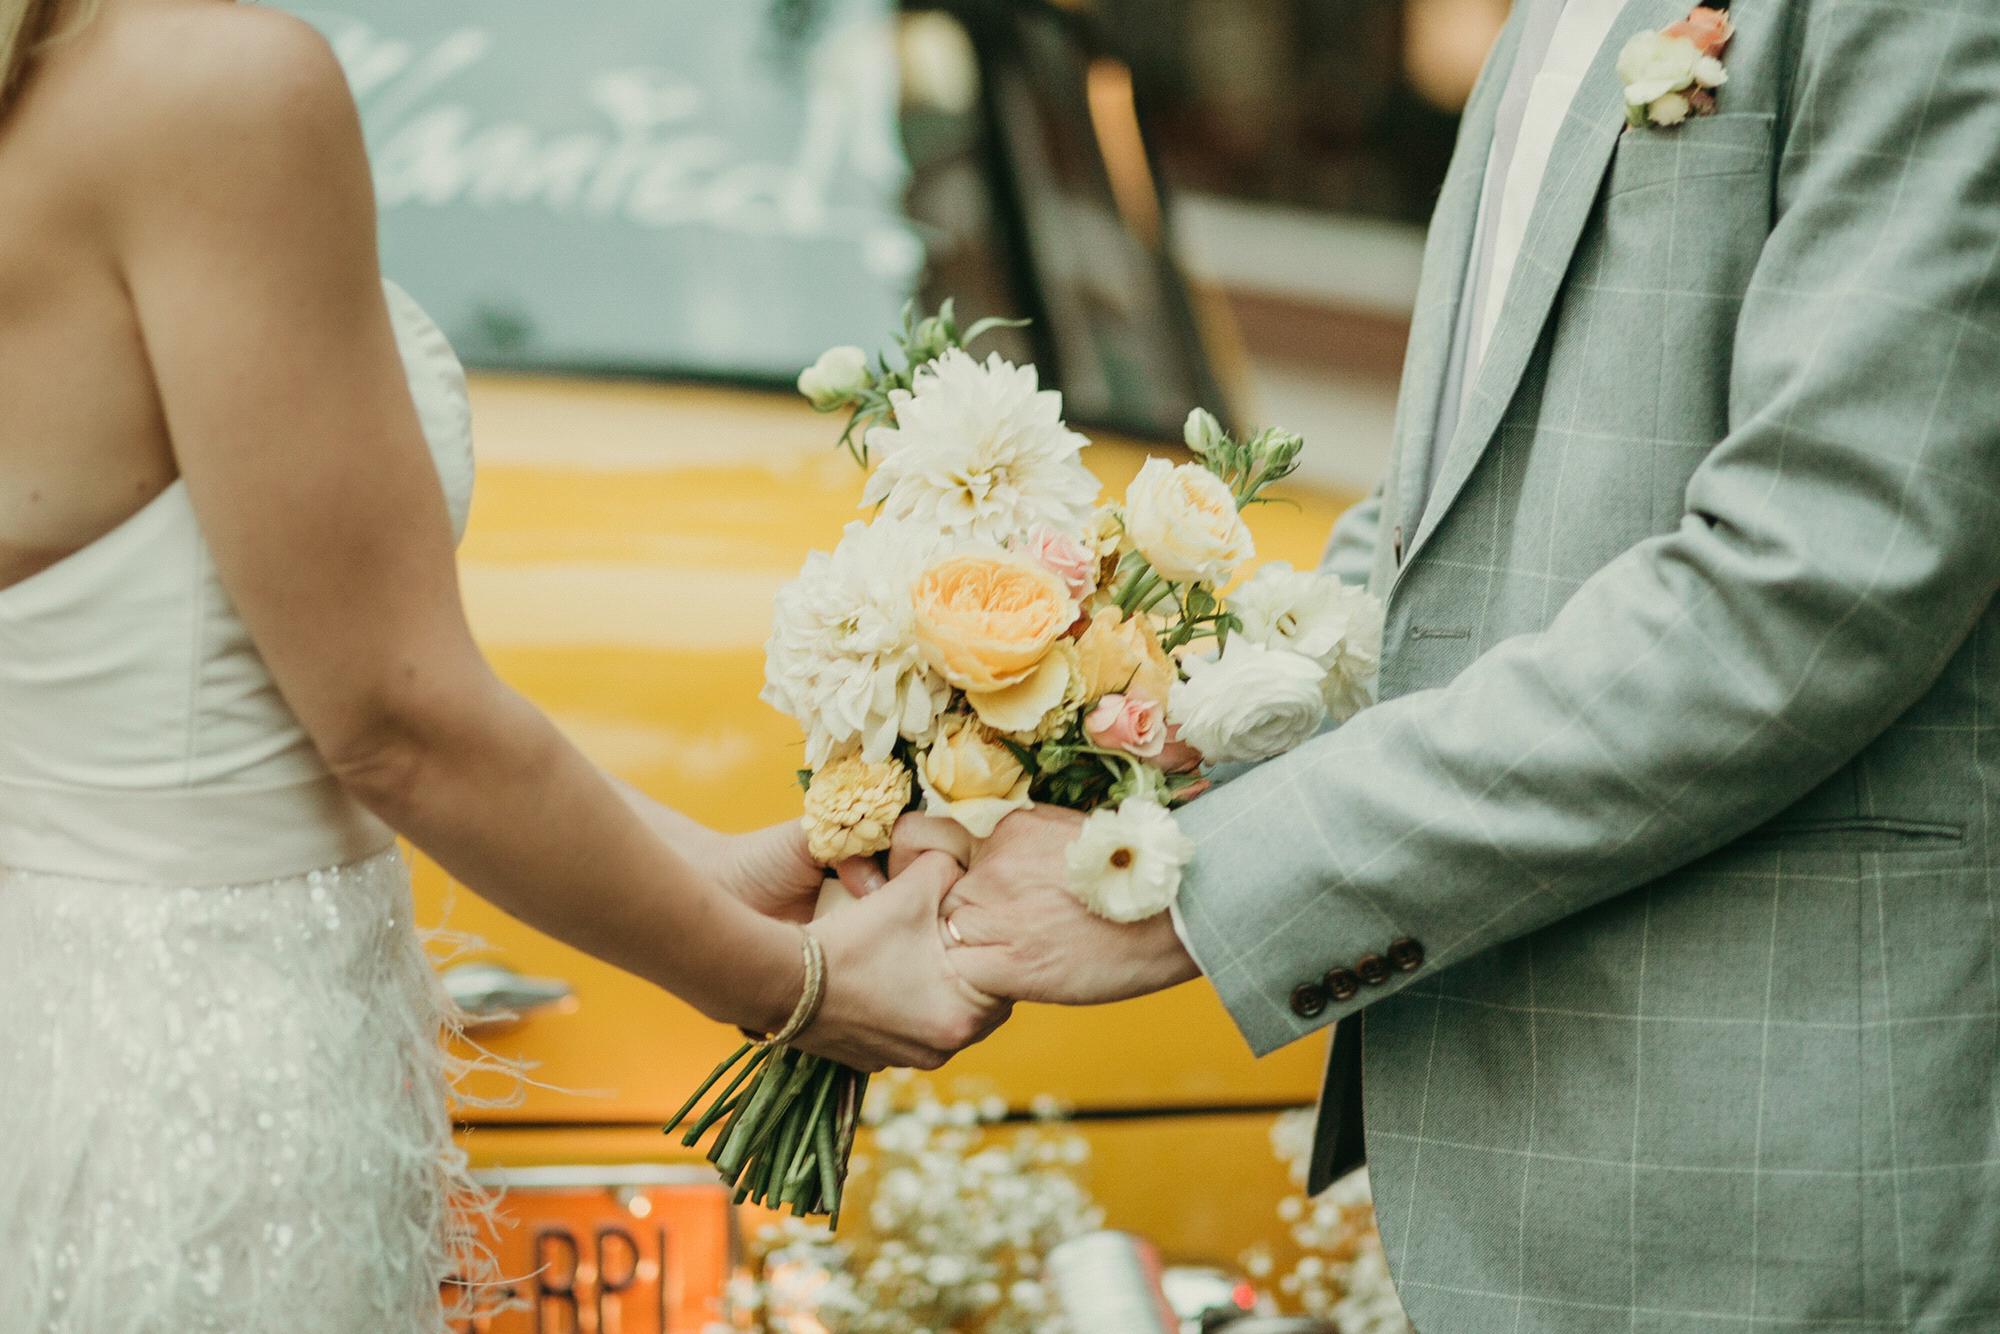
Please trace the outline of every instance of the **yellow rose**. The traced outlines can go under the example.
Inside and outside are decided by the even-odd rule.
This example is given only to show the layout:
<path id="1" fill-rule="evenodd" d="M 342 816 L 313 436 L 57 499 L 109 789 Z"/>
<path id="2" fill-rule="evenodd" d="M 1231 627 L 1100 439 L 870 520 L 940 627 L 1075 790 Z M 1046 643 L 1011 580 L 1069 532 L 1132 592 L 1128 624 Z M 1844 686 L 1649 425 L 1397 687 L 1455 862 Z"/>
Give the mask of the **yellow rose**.
<path id="1" fill-rule="evenodd" d="M 1162 458 L 1148 459 L 1127 491 L 1125 524 L 1131 541 L 1157 572 L 1169 580 L 1219 585 L 1255 553 L 1253 543 L 1227 484 L 1199 464 L 1172 465 Z"/>
<path id="2" fill-rule="evenodd" d="M 1117 607 L 1104 607 L 1093 612 L 1090 622 L 1076 644 L 1085 700 L 1095 700 L 1113 692 L 1146 698 L 1164 706 L 1177 676 L 1146 616 L 1127 617 Z"/>
<path id="3" fill-rule="evenodd" d="M 889 849 L 894 824 L 911 803 L 912 789 L 908 768 L 894 758 L 874 763 L 856 754 L 826 763 L 814 773 L 805 797 L 802 825 L 807 833 L 810 854 L 827 867 L 852 857 L 873 855 Z"/>
<path id="4" fill-rule="evenodd" d="M 1058 641 L 1051 649 L 1049 658 L 1033 679 L 1014 690 L 1024 697 L 1032 695 L 1032 704 L 1051 699 L 1038 719 L 1027 725 L 1004 729 L 1012 740 L 1025 745 L 1033 745 L 1061 734 L 1078 718 L 1089 699 L 1076 645 L 1067 641 Z M 1055 697 L 1051 684 L 1057 676 L 1055 659 L 1061 659 L 1062 693 Z M 1008 711 L 1011 719 L 1026 717 L 1030 704 L 1024 704 L 1020 709 Z M 988 712 L 994 712 L 994 703 L 989 697 Z"/>
<path id="5" fill-rule="evenodd" d="M 1028 794 L 1031 777 L 1012 752 L 986 733 L 972 717 L 961 714 L 949 718 L 935 743 L 924 753 L 917 768 L 928 814 L 953 819 L 976 838 L 988 838 L 1005 815 L 1032 804 Z"/>
<path id="6" fill-rule="evenodd" d="M 1118 506 L 1103 503 L 1094 509 L 1085 528 L 1084 541 L 1101 559 L 1118 556 L 1126 540 L 1123 515 Z"/>
<path id="7" fill-rule="evenodd" d="M 913 590 L 917 640 L 926 661 L 965 696 L 983 721 L 1002 732 L 1031 730 L 1063 697 L 1071 680 L 1068 660 L 1049 651 L 1076 619 L 1078 609 L 1061 577 L 1023 556 L 1002 552 L 951 557 L 927 569 Z"/>

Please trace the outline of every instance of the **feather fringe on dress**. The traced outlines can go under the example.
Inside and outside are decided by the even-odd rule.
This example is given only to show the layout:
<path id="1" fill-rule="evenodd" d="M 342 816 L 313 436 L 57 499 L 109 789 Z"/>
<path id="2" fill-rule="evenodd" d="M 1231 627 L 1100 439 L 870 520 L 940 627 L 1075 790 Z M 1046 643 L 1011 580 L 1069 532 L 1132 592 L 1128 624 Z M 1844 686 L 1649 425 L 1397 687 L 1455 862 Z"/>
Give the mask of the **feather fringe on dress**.
<path id="1" fill-rule="evenodd" d="M 451 1133 L 446 1090 L 475 1070 L 519 1073 L 496 1057 L 454 1057 L 442 1040 L 460 1027 L 412 922 L 408 868 L 394 851 L 349 866 L 257 885 L 196 888 L 105 883 L 0 869 L 0 1257 L 0 1325 L 37 1334 L 358 1334 L 436 1334 L 447 1327 L 441 1284 L 473 1306 L 496 1274 L 481 1237 L 494 1200 L 474 1183 Z"/>

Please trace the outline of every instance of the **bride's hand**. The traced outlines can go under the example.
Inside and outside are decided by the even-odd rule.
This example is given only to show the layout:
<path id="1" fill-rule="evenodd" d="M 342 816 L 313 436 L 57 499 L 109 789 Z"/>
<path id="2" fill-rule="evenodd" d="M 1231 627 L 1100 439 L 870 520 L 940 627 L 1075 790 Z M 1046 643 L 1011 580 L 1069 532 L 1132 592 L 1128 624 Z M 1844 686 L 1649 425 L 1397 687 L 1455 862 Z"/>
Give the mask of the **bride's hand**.
<path id="1" fill-rule="evenodd" d="M 1012 1006 L 988 996 L 966 983 L 946 957 L 939 919 L 942 898 L 962 872 L 953 858 L 934 852 L 916 858 L 901 875 L 859 901 L 830 913 L 812 926 L 826 954 L 826 989 L 819 1013 L 795 1045 L 865 1071 L 901 1066 L 931 1070 L 1000 1027 Z"/>
<path id="2" fill-rule="evenodd" d="M 809 855 L 804 830 L 795 819 L 744 834 L 720 836 L 715 870 L 719 883 L 727 892 L 765 916 L 802 924 L 812 919 L 826 870 Z M 882 871 L 871 859 L 855 858 L 836 868 L 843 885 L 856 897 L 864 897 L 886 883 Z"/>

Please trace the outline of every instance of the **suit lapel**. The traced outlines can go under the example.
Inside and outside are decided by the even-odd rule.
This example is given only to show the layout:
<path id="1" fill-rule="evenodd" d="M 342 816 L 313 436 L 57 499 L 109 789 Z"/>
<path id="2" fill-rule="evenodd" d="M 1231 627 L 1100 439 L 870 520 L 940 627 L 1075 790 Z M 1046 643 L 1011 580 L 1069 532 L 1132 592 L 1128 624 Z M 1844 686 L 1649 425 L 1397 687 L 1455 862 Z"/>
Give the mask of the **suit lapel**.
<path id="1" fill-rule="evenodd" d="M 1532 211 L 1520 255 L 1486 355 L 1427 497 L 1409 497 L 1409 514 L 1423 517 L 1404 560 L 1406 565 L 1436 529 L 1488 447 L 1518 387 L 1552 311 L 1624 126 L 1622 87 L 1615 68 L 1617 55 L 1631 34 L 1664 26 L 1684 17 L 1693 0 L 1630 0 L 1618 17 L 1583 78 L 1551 150 L 1549 166 Z M 1448 356 L 1450 330 L 1443 331 Z"/>
<path id="2" fill-rule="evenodd" d="M 1423 468 L 1438 421 L 1458 307 L 1466 284 L 1481 190 L 1491 146 L 1497 109 L 1520 39 L 1526 5 L 1518 3 L 1498 37 L 1467 104 L 1456 145 L 1427 235 L 1399 394 L 1393 455 L 1395 482 L 1392 521 L 1400 526 L 1413 523 Z"/>

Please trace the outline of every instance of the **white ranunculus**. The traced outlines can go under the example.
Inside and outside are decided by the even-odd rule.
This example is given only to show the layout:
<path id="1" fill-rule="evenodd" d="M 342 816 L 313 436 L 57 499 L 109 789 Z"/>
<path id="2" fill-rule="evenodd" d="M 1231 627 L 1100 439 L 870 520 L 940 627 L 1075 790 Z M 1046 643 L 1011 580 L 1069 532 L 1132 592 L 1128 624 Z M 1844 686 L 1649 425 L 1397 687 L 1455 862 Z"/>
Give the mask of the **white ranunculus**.
<path id="1" fill-rule="evenodd" d="M 1692 73 L 1694 82 L 1701 88 L 1714 89 L 1723 85 L 1727 80 L 1726 69 L 1720 60 L 1712 56 L 1701 56 L 1693 66 Z"/>
<path id="2" fill-rule="evenodd" d="M 1292 749 L 1312 736 L 1326 719 L 1325 672 L 1316 661 L 1287 649 L 1268 647 L 1240 635 L 1231 637 L 1220 656 L 1189 658 L 1183 665 L 1189 679 L 1172 687 L 1168 719 L 1179 728 L 1178 736 L 1211 763 L 1263 761 Z"/>
<path id="3" fill-rule="evenodd" d="M 832 553 L 812 552 L 799 577 L 783 587 L 775 598 L 773 628 L 766 647 L 766 684 L 760 697 L 801 724 L 807 735 L 806 765 L 816 769 L 838 750 L 857 744 L 871 762 L 886 758 L 899 735 L 921 744 L 932 738 L 950 689 L 926 664 L 916 640 L 912 586 L 943 547 L 937 536 L 919 527 L 882 519 L 871 525 L 851 523 Z"/>
<path id="4" fill-rule="evenodd" d="M 865 442 L 879 463 L 868 479 L 862 503 L 881 506 L 884 516 L 915 521 L 956 538 L 1007 545 L 1044 526 L 1063 532 L 1081 531 L 1100 486 L 1078 457 L 1087 440 L 1062 423 L 1060 394 L 1038 388 L 1036 368 L 1016 366 L 994 354 L 983 364 L 956 348 L 916 372 L 912 390 L 891 392 L 895 425 L 871 428 Z"/>
<path id="5" fill-rule="evenodd" d="M 843 404 L 870 382 L 867 355 L 861 348 L 843 344 L 829 349 L 798 376 L 797 387 L 816 409 L 829 412 Z"/>
<path id="6" fill-rule="evenodd" d="M 1091 913 L 1122 924 L 1140 921 L 1167 910 L 1177 898 L 1183 869 L 1195 847 L 1164 807 L 1148 797 L 1131 796 L 1115 808 L 1101 808 L 1089 815 L 1066 852 L 1069 889 Z"/>
<path id="7" fill-rule="evenodd" d="M 1254 555 L 1254 544 L 1227 484 L 1200 464 L 1174 465 L 1158 457 L 1148 459 L 1126 491 L 1125 530 L 1133 544 L 1157 572 L 1169 580 L 1219 585 L 1226 582 L 1235 569 Z"/>
<path id="8" fill-rule="evenodd" d="M 1684 91 L 1695 83 L 1695 67 L 1702 58 L 1699 48 L 1687 37 L 1666 35 L 1658 30 L 1636 33 L 1621 50 L 1616 64 L 1627 104 L 1636 107 L 1649 106 L 1666 94 Z"/>
<path id="9" fill-rule="evenodd" d="M 1343 721 L 1372 701 L 1379 664 L 1383 625 L 1383 605 L 1364 589 L 1319 572 L 1296 571 L 1286 562 L 1264 564 L 1229 600 L 1229 609 L 1242 620 L 1242 636 L 1267 647 L 1280 648 L 1311 658 L 1326 673 L 1323 690 L 1331 717 Z"/>

